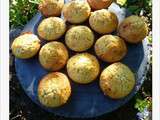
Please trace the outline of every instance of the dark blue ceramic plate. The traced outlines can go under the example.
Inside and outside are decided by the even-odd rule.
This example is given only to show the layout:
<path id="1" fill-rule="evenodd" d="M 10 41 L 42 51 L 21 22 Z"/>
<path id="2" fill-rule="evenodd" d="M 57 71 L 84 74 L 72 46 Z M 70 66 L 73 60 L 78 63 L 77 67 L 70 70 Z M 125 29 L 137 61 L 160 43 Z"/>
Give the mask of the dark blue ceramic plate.
<path id="1" fill-rule="evenodd" d="M 71 81 L 72 89 L 72 94 L 70 99 L 67 104 L 61 107 L 52 109 L 48 108 L 45 107 L 40 104 L 37 97 L 37 89 L 39 81 L 42 77 L 48 73 L 45 69 L 43 69 L 39 63 L 37 55 L 36 57 L 27 60 L 15 59 L 15 62 L 17 75 L 22 86 L 26 93 L 32 100 L 34 102 L 47 111 L 51 112 L 57 115 L 73 118 L 89 118 L 99 116 L 113 111 L 123 105 L 132 98 L 142 85 L 144 77 L 146 73 L 148 50 L 146 40 L 144 40 L 143 43 L 140 43 L 136 45 L 127 44 L 128 46 L 128 53 L 124 59 L 121 62 L 129 66 L 135 74 L 136 76 L 136 85 L 134 89 L 128 96 L 123 99 L 117 100 L 110 99 L 109 97 L 103 95 L 103 94 L 99 87 L 98 80 L 99 82 L 99 78 L 98 76 L 97 80 L 90 84 L 86 85 L 80 85 L 75 83 Z M 30 21 L 28 23 L 24 28 L 23 32 L 32 32 L 36 34 L 37 34 L 37 27 L 39 23 L 43 18 L 41 14 L 37 13 L 34 18 Z M 125 9 L 118 8 L 120 7 L 115 4 L 112 4 L 110 8 L 108 9 L 116 13 L 120 21 L 124 19 L 126 17 L 126 13 Z M 103 69 L 109 65 L 99 60 L 101 65 L 101 69 Z M 91 48 L 91 49 L 86 52 L 88 52 L 92 54 L 95 54 L 93 48 Z M 71 56 L 76 53 L 70 51 L 70 56 Z M 60 41 L 64 43 L 64 38 L 62 37 Z M 61 72 L 66 72 L 65 67 Z M 98 35 L 95 36 L 99 37 Z"/>

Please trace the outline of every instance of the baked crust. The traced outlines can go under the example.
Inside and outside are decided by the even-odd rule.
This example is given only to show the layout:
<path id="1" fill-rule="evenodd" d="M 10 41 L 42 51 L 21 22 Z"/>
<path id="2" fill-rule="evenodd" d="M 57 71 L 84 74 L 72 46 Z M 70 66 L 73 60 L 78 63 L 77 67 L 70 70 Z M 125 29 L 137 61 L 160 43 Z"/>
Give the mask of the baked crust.
<path id="1" fill-rule="evenodd" d="M 97 56 L 102 60 L 106 62 L 110 62 L 109 63 L 120 61 L 127 53 L 127 47 L 124 41 L 124 40 L 117 36 L 113 35 L 105 35 L 101 37 L 96 41 L 95 46 L 95 51 Z"/>
<path id="2" fill-rule="evenodd" d="M 68 78 L 65 74 L 58 72 L 52 72 L 54 73 L 50 73 L 44 76 L 40 81 L 38 87 L 38 97 L 41 104 L 47 107 L 58 107 L 64 105 L 68 100 L 71 94 L 71 88 L 70 83 Z"/>
<path id="3" fill-rule="evenodd" d="M 36 55 L 39 50 L 41 45 L 40 46 L 40 41 L 38 37 L 35 35 L 31 33 L 27 33 L 23 34 L 17 37 L 13 42 L 11 47 L 12 51 L 12 52 L 15 56 L 16 57 L 22 59 L 27 59 L 32 57 Z"/>
<path id="4" fill-rule="evenodd" d="M 100 71 L 100 66 L 98 61 L 95 56 L 92 55 L 88 53 L 80 53 L 82 54 L 78 54 L 70 58 L 67 63 L 67 72 L 69 76 L 73 81 L 81 84 L 85 84 L 90 83 L 96 79 Z"/>
<path id="5" fill-rule="evenodd" d="M 119 25 L 118 30 L 118 32 L 119 36 L 120 36 L 126 40 L 127 42 L 132 43 L 138 43 L 140 42 L 147 36 L 148 32 L 148 27 L 146 23 L 145 23 L 143 19 L 138 16 L 134 15 L 133 15 L 129 17 L 128 17 L 122 21 L 123 22 Z"/>
<path id="6" fill-rule="evenodd" d="M 131 71 L 129 67 L 119 62 L 117 63 L 112 64 L 103 70 L 100 76 L 100 87 L 105 95 L 106 95 L 114 99 L 120 99 L 126 97 L 133 89 L 135 85 L 136 80 L 135 79 L 134 73 Z"/>
<path id="7" fill-rule="evenodd" d="M 68 52 L 66 48 L 63 44 L 63 43 L 55 41 L 51 42 L 50 42 L 44 45 L 41 49 L 39 53 L 39 60 L 41 65 L 47 70 L 52 71 L 56 71 L 62 69 L 65 65 L 67 61 L 69 56 L 68 57 Z"/>

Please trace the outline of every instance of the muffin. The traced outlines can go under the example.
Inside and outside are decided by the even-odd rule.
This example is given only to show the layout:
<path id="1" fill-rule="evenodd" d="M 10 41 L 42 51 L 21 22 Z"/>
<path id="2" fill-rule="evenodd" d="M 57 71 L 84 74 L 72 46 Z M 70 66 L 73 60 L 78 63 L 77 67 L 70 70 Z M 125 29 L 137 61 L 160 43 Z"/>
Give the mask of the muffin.
<path id="1" fill-rule="evenodd" d="M 61 15 L 61 11 L 63 7 L 64 3 L 64 0 L 41 0 L 41 1 L 38 8 L 39 8 L 39 10 L 43 15 L 47 17 L 54 16 L 60 16 Z"/>
<path id="2" fill-rule="evenodd" d="M 65 19 L 69 22 L 75 24 L 84 22 L 89 17 L 91 10 L 90 6 L 89 5 L 87 2 L 88 1 L 82 0 L 74 0 L 76 1 L 71 1 L 68 3 L 64 5 L 62 12 Z"/>
<path id="3" fill-rule="evenodd" d="M 87 0 L 89 4 L 93 10 L 97 10 L 107 8 L 112 4 L 113 0 Z"/>
<path id="4" fill-rule="evenodd" d="M 39 60 L 41 65 L 47 70 L 52 71 L 56 71 L 62 69 L 65 65 L 68 59 L 68 52 L 65 46 L 60 42 L 52 41 L 54 42 L 50 42 L 44 45 L 41 49 L 39 53 Z"/>
<path id="5" fill-rule="evenodd" d="M 72 50 L 77 52 L 81 52 L 86 50 L 90 48 L 93 44 L 94 40 L 94 35 L 92 31 L 86 26 L 75 26 L 68 30 L 65 36 L 65 42 L 68 47 Z"/>
<path id="6" fill-rule="evenodd" d="M 147 36 L 148 32 L 148 27 L 147 25 L 141 17 L 135 15 L 131 15 L 133 16 L 128 17 L 123 21 L 122 22 L 119 26 L 118 31 L 119 36 L 120 36 L 126 40 L 127 42 L 132 43 L 138 43 L 140 42 Z"/>
<path id="7" fill-rule="evenodd" d="M 71 94 L 71 88 L 70 83 L 67 76 L 65 74 L 58 72 L 52 72 L 54 73 L 50 73 L 43 77 L 42 80 L 40 80 L 38 87 L 38 98 L 41 104 L 47 107 L 52 107 L 50 108 L 57 107 L 64 105 L 68 100 Z"/>
<path id="8" fill-rule="evenodd" d="M 96 41 L 95 46 L 95 51 L 97 56 L 102 60 L 106 62 L 113 63 L 111 62 L 116 62 L 120 60 L 126 55 L 127 51 L 127 47 L 124 41 L 124 40 L 117 36 L 113 35 L 105 35 L 101 37 Z"/>
<path id="9" fill-rule="evenodd" d="M 36 55 L 39 50 L 41 45 L 40 46 L 40 41 L 38 37 L 36 35 L 32 34 L 30 34 L 26 33 L 26 34 L 21 35 L 14 40 L 11 47 L 12 51 L 12 52 L 15 56 L 16 57 L 22 59 L 27 59 L 32 57 Z"/>
<path id="10" fill-rule="evenodd" d="M 104 93 L 106 95 L 114 99 L 120 99 L 126 97 L 133 89 L 135 85 L 136 80 L 135 79 L 134 73 L 130 70 L 130 68 L 123 64 L 119 62 L 117 63 L 112 64 L 103 70 L 100 76 L 100 87 Z"/>
<path id="11" fill-rule="evenodd" d="M 82 54 L 78 54 L 70 58 L 67 63 L 67 72 L 69 76 L 74 82 L 82 84 L 86 84 L 91 82 L 95 80 L 96 79 L 98 75 L 100 70 L 100 66 L 97 59 L 92 55 L 88 53 L 80 53 Z"/>
<path id="12" fill-rule="evenodd" d="M 65 33 L 66 29 L 66 25 L 63 19 L 56 17 L 50 17 L 48 18 L 47 18 L 43 20 L 42 21 L 39 25 L 38 28 L 38 35 L 42 38 L 49 41 L 51 40 L 55 40 L 59 38 Z"/>
<path id="13" fill-rule="evenodd" d="M 99 10 L 92 12 L 90 17 L 89 19 L 89 23 L 91 27 L 91 28 L 100 34 L 105 34 L 110 33 L 116 30 L 116 29 L 118 25 L 118 20 L 117 16 L 113 13 L 105 9 L 100 9 L 102 10 Z"/>

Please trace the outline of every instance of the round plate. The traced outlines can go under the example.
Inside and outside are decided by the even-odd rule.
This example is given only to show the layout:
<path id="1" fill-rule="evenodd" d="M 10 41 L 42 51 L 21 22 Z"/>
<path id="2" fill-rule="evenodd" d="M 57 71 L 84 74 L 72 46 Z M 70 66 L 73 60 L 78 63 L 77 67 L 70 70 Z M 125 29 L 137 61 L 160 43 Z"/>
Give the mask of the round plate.
<path id="1" fill-rule="evenodd" d="M 42 77 L 48 73 L 49 72 L 44 69 L 43 69 L 38 60 L 38 56 L 33 57 L 35 58 L 24 60 L 15 58 L 16 73 L 23 88 L 26 93 L 32 100 L 34 102 L 44 109 L 57 115 L 73 118 L 89 118 L 99 116 L 112 111 L 116 109 L 124 104 L 132 98 L 142 85 L 144 76 L 145 76 L 147 70 L 146 69 L 148 59 L 148 53 L 147 42 L 145 39 L 143 42 L 135 45 L 127 43 L 128 48 L 128 52 L 126 56 L 121 62 L 129 66 L 135 74 L 136 76 L 136 84 L 134 90 L 126 97 L 122 99 L 116 100 L 111 99 L 103 94 L 99 87 L 99 76 L 93 83 L 85 85 L 81 85 L 70 81 L 71 82 L 72 90 L 72 94 L 67 104 L 63 105 L 62 107 L 56 108 L 50 109 L 52 108 L 47 108 L 41 105 L 38 100 L 37 93 L 37 89 L 39 81 Z M 37 27 L 40 22 L 43 18 L 41 14 L 37 13 L 34 18 L 30 21 L 28 23 L 24 28 L 23 32 L 32 32 L 37 35 Z M 126 16 L 126 10 L 113 3 L 110 7 L 109 10 L 114 12 L 117 14 L 119 21 L 123 20 Z M 104 68 L 108 66 L 108 64 L 99 60 L 101 65 L 101 69 L 103 70 Z M 91 48 L 91 49 L 86 52 L 88 52 L 92 54 L 95 54 L 93 48 Z M 64 37 L 62 37 L 60 42 L 64 42 Z M 71 52 L 70 52 L 70 56 L 77 53 Z M 65 73 L 65 68 L 61 71 Z"/>

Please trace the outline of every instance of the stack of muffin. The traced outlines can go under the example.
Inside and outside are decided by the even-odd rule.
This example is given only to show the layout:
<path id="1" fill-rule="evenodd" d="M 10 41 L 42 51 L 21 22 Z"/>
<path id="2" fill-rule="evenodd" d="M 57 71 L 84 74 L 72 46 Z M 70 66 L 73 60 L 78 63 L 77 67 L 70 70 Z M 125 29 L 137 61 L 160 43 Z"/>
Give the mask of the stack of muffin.
<path id="1" fill-rule="evenodd" d="M 148 29 L 147 25 L 141 17 L 135 15 L 128 17 L 119 24 L 117 16 L 114 13 L 107 10 L 113 1 L 111 0 L 87 0 L 89 1 L 81 0 L 75 0 L 64 4 L 64 0 L 43 0 L 39 5 L 39 9 L 46 18 L 41 21 L 37 29 L 38 36 L 34 34 L 30 33 L 25 33 L 21 35 L 14 40 L 12 44 L 12 50 L 14 55 L 18 58 L 23 59 L 27 59 L 31 58 L 37 54 L 39 55 L 39 61 L 42 67 L 50 72 L 40 80 L 38 88 L 38 96 L 40 103 L 47 107 L 57 107 L 62 105 L 66 103 L 71 95 L 71 88 L 69 78 L 75 82 L 79 84 L 87 84 L 93 82 L 100 74 L 99 80 L 99 84 L 102 91 L 105 95 L 113 99 L 120 99 L 128 95 L 132 91 L 134 87 L 136 82 L 134 74 L 129 67 L 119 62 L 119 61 L 123 59 L 127 53 L 127 46 L 126 42 L 135 44 L 141 42 L 145 38 L 148 33 Z M 111 64 L 104 69 L 105 70 L 100 71 L 100 63 L 103 61 Z M 94 46 L 94 51 L 95 55 L 85 52 Z M 67 75 L 58 71 L 66 66 L 67 71 Z M 75 54 L 69 58 L 69 50 L 75 52 Z M 41 41 L 44 40 L 48 42 L 41 47 Z M 118 35 L 113 35 L 111 34 L 116 31 Z M 97 40 L 95 33 L 100 36 Z M 61 12 L 64 18 L 65 19 L 60 18 Z M 65 41 L 65 44 L 60 41 Z M 89 23 L 86 25 L 86 21 Z M 62 36 L 65 36 L 63 40 Z M 99 59 L 95 58 L 98 57 Z"/>

